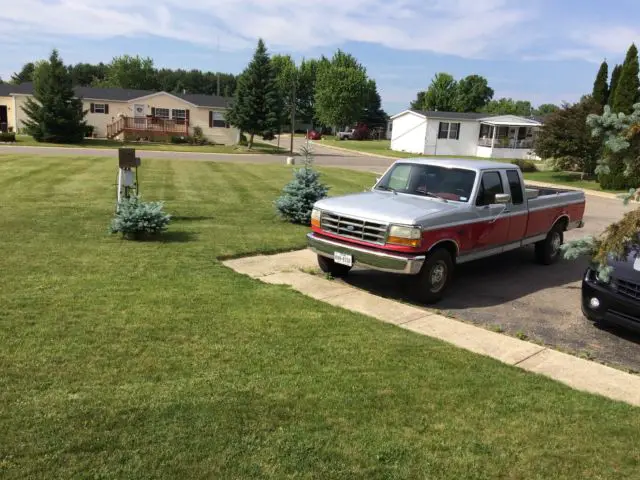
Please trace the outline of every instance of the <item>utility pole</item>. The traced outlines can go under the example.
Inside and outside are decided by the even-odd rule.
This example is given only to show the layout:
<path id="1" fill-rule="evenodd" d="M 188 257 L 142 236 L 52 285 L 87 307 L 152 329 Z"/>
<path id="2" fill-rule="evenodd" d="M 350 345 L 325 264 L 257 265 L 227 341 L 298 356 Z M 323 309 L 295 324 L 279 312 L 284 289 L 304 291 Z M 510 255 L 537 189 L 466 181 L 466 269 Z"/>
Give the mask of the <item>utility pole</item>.
<path id="1" fill-rule="evenodd" d="M 217 88 L 216 92 L 217 96 L 220 96 L 220 74 L 219 69 L 218 67 L 217 76 Z M 217 45 L 218 61 L 220 56 L 220 51 L 219 36 L 217 38 Z"/>
<path id="2" fill-rule="evenodd" d="M 290 153 L 293 154 L 294 144 L 295 123 L 296 109 L 296 90 L 297 78 L 294 77 L 292 88 L 291 103 L 291 128 L 290 149 Z"/>

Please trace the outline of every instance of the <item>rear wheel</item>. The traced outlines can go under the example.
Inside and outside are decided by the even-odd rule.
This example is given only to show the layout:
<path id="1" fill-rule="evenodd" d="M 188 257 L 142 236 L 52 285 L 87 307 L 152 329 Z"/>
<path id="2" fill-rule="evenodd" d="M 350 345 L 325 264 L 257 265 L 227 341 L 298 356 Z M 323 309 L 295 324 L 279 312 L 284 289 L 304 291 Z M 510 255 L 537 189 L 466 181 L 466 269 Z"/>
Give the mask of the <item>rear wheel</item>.
<path id="1" fill-rule="evenodd" d="M 427 304 L 432 304 L 437 302 L 442 299 L 446 290 L 452 279 L 454 264 L 451 254 L 445 249 L 440 248 L 428 255 L 420 272 L 415 279 L 414 294 L 417 300 Z"/>
<path id="2" fill-rule="evenodd" d="M 352 267 L 335 263 L 335 260 L 319 255 L 317 257 L 319 266 L 322 271 L 331 275 L 336 278 L 343 277 L 347 276 Z"/>
<path id="3" fill-rule="evenodd" d="M 560 259 L 561 247 L 563 243 L 563 237 L 564 229 L 562 225 L 556 224 L 550 231 L 545 239 L 535 244 L 535 254 L 538 262 L 544 265 L 550 265 L 556 262 Z"/>

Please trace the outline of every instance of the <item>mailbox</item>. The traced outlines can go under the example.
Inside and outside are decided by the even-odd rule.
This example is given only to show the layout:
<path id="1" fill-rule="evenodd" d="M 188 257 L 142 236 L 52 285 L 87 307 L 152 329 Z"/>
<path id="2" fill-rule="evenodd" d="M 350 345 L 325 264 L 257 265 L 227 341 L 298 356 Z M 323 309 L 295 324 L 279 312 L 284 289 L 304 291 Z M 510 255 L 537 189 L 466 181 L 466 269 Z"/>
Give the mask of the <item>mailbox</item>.
<path id="1" fill-rule="evenodd" d="M 123 169 L 127 169 L 136 168 L 141 165 L 140 158 L 135 156 L 135 148 L 118 148 L 119 158 L 119 168 Z"/>

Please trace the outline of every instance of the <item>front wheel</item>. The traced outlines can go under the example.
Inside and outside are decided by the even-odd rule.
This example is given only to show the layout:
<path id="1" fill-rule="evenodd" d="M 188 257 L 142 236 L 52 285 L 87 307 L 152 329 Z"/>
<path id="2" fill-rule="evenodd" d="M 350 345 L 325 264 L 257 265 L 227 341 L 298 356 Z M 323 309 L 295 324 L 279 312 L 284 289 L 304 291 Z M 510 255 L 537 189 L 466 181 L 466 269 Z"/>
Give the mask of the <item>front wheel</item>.
<path id="1" fill-rule="evenodd" d="M 352 267 L 344 265 L 338 264 L 332 259 L 319 255 L 317 257 L 319 268 L 325 273 L 329 274 L 334 277 L 338 278 L 347 276 Z"/>
<path id="2" fill-rule="evenodd" d="M 535 250 L 536 260 L 543 265 L 550 265 L 556 262 L 560 259 L 561 247 L 563 243 L 563 230 L 561 226 L 555 225 L 544 240 L 535 244 Z"/>
<path id="3" fill-rule="evenodd" d="M 427 304 L 432 304 L 441 300 L 453 276 L 453 270 L 454 266 L 451 254 L 446 249 L 438 249 L 428 255 L 426 260 L 420 272 L 413 281 L 415 281 L 414 292 L 416 299 Z"/>

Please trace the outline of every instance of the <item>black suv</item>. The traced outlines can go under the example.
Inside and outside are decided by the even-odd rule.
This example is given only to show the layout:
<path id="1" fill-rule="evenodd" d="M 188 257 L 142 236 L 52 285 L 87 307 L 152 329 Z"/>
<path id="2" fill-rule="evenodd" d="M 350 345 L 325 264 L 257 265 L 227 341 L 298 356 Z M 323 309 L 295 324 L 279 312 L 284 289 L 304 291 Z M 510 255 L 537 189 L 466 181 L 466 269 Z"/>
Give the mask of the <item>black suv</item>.
<path id="1" fill-rule="evenodd" d="M 582 309 L 585 316 L 591 321 L 616 324 L 640 332 L 640 255 L 637 260 L 631 254 L 627 260 L 619 261 L 610 261 L 609 263 L 614 269 L 609 282 L 603 282 L 597 278 L 597 274 L 594 268 L 589 267 L 585 273 L 582 284 Z"/>

